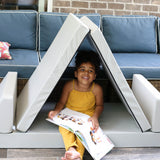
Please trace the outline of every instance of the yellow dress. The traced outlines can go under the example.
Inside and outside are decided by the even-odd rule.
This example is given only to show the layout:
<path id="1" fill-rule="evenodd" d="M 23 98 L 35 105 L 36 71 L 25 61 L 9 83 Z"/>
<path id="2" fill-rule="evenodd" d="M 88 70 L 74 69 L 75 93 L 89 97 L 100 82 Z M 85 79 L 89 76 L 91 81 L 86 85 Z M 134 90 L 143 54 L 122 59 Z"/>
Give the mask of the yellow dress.
<path id="1" fill-rule="evenodd" d="M 84 92 L 79 91 L 75 90 L 74 83 L 74 79 L 73 82 L 73 89 L 70 93 L 66 104 L 66 107 L 75 111 L 76 111 L 87 114 L 87 115 L 92 116 L 94 112 L 95 108 L 95 95 L 93 94 L 93 90 L 95 83 L 93 83 L 90 91 Z M 78 138 L 71 132 L 61 127 L 59 127 L 59 130 L 61 134 L 62 135 L 66 150 L 67 150 L 71 147 L 76 147 L 76 149 L 81 155 L 81 160 L 82 158 L 85 150 L 84 147 Z"/>

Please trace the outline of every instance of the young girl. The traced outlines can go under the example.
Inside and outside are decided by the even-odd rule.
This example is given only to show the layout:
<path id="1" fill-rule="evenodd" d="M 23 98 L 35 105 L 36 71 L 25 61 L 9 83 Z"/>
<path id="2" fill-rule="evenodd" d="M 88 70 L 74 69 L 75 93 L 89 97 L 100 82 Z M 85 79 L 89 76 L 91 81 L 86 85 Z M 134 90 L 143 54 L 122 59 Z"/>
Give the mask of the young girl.
<path id="1" fill-rule="evenodd" d="M 98 117 L 99 117 L 103 110 L 103 94 L 102 89 L 99 85 L 94 82 L 98 70 L 100 65 L 100 61 L 98 55 L 92 51 L 88 52 L 84 51 L 82 51 L 77 54 L 75 64 L 76 62 L 76 70 L 74 74 L 76 79 L 70 81 L 65 84 L 62 93 L 61 97 L 54 110 L 49 112 L 48 117 L 52 119 L 55 115 L 59 113 L 64 107 L 66 107 L 73 110 L 84 113 L 90 116 L 92 116 L 87 120 L 92 122 L 93 127 L 96 132 L 99 126 Z M 84 147 L 78 138 L 71 132 L 59 126 L 59 130 L 63 138 L 66 150 L 64 157 L 60 158 L 63 160 L 81 160 L 83 159 L 83 155 L 85 150 Z"/>

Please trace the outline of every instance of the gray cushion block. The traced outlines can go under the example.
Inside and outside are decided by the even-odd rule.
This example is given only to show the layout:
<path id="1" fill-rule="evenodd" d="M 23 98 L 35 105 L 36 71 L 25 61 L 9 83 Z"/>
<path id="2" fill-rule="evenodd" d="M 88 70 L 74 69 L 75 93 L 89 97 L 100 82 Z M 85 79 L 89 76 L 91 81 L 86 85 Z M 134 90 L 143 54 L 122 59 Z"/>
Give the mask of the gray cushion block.
<path id="1" fill-rule="evenodd" d="M 40 64 L 39 64 L 22 91 L 19 96 L 17 100 L 17 111 L 16 115 L 17 121 L 17 129 L 21 131 L 27 131 L 27 130 L 30 126 L 34 120 L 39 111 L 47 99 L 53 89 L 62 75 L 65 69 L 74 55 L 79 46 L 89 31 L 89 30 L 77 17 L 72 14 L 70 14 L 67 18 L 62 27 L 43 58 Z"/>
<path id="2" fill-rule="evenodd" d="M 160 93 L 146 78 L 142 75 L 138 74 L 134 74 L 133 78 L 132 87 L 133 92 L 135 95 L 144 112 L 150 123 L 152 128 L 150 129 L 154 132 L 160 132 L 160 123 L 159 119 L 160 115 Z"/>
<path id="3" fill-rule="evenodd" d="M 14 121 L 14 117 L 16 105 L 17 93 L 17 72 L 8 72 L 6 76 L 4 78 L 0 84 L 0 133 L 8 133 L 12 132 Z"/>
<path id="4" fill-rule="evenodd" d="M 143 132 L 144 131 L 145 131 L 151 128 L 151 127 L 147 119 L 137 101 L 125 78 L 118 65 L 107 43 L 102 33 L 98 27 L 91 21 L 86 17 L 82 17 L 84 18 L 81 18 L 82 22 L 86 24 L 91 30 L 90 34 L 92 38 L 91 40 L 92 40 L 95 45 L 100 56 L 105 70 L 110 79 L 118 93 L 122 101 L 125 105 L 128 110 L 131 114 Z"/>

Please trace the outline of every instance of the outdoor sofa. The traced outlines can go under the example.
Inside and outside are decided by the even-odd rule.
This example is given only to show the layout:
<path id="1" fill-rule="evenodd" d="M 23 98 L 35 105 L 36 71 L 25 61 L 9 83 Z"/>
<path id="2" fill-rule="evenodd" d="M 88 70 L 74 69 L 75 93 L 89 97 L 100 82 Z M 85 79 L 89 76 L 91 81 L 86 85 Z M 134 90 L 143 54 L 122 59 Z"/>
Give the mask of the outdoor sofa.
<path id="1" fill-rule="evenodd" d="M 149 80 L 159 82 L 160 76 L 159 35 L 159 18 L 154 16 L 116 16 L 93 14 L 85 14 L 81 15 L 76 15 L 79 17 L 86 16 L 94 22 L 101 30 L 119 66 L 123 73 L 126 80 L 132 80 L 134 74 L 141 74 Z M 45 12 L 39 13 L 35 11 L 0 11 L 0 41 L 4 41 L 10 43 L 11 45 L 9 50 L 12 57 L 12 60 L 0 60 L 0 77 L 5 77 L 8 72 L 17 72 L 19 80 L 29 79 L 34 71 L 40 63 L 48 49 L 68 15 L 64 13 L 51 13 Z M 160 146 L 157 140 L 160 136 L 160 134 L 152 132 L 153 131 L 142 132 L 128 112 L 122 103 L 112 103 L 106 103 L 106 108 L 100 119 L 100 123 L 105 130 L 105 132 L 112 140 L 116 147 L 123 147 Z M 49 100 L 48 100 L 37 116 L 30 128 L 25 133 L 14 128 L 5 133 L 0 134 L 0 148 L 59 148 L 64 147 L 62 139 L 58 131 L 58 128 L 45 120 L 47 116 L 48 111 L 53 107 L 55 103 Z M 74 68 L 74 57 L 66 69 L 59 82 L 73 78 Z M 93 49 L 87 39 L 84 40 L 78 50 L 88 50 Z M 102 66 L 97 78 L 104 81 L 108 78 Z M 137 139 L 130 139 L 130 135 Z M 13 115 L 14 120 L 16 120 L 16 116 Z M 146 138 L 149 142 L 144 142 Z M 148 135 L 150 136 L 150 140 L 148 140 Z M 54 89 L 52 94 L 55 94 Z"/>

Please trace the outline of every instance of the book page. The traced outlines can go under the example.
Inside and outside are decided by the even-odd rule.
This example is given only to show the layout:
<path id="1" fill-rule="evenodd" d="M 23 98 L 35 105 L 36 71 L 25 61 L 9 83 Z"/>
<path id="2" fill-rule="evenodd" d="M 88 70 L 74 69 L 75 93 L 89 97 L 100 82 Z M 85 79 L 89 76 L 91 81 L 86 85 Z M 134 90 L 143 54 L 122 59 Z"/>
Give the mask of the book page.
<path id="1" fill-rule="evenodd" d="M 114 146 L 113 144 L 107 136 L 105 135 L 100 127 L 99 128 L 96 133 L 95 131 L 94 131 L 92 126 L 92 122 L 88 122 L 88 120 L 89 116 L 85 114 L 71 110 L 67 108 L 65 108 L 51 120 L 52 119 L 46 119 L 49 121 L 55 124 L 65 128 L 72 132 L 77 136 L 88 151 L 94 159 L 98 160 L 100 159 L 108 153 Z"/>

